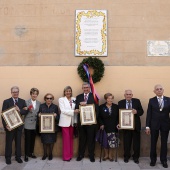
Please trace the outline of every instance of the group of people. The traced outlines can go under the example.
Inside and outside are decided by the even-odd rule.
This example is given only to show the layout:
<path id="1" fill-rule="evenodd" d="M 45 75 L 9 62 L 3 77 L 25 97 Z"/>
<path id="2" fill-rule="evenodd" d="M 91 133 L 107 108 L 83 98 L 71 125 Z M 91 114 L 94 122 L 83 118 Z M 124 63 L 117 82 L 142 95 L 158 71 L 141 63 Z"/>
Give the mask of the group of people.
<path id="1" fill-rule="evenodd" d="M 88 155 L 91 162 L 95 162 L 95 156 L 94 152 L 95 148 L 95 138 L 98 125 L 101 130 L 105 130 L 107 135 L 108 145 L 104 149 L 104 154 L 103 161 L 107 160 L 113 161 L 113 148 L 115 148 L 114 141 L 116 134 L 120 128 L 119 121 L 119 109 L 131 109 L 134 116 L 135 127 L 134 130 L 123 129 L 124 160 L 127 164 L 131 156 L 132 156 L 135 163 L 139 164 L 140 150 L 140 137 L 141 125 L 140 116 L 142 116 L 144 112 L 140 100 L 133 97 L 132 90 L 125 90 L 124 99 L 118 102 L 118 105 L 113 103 L 114 96 L 110 93 L 106 93 L 104 96 L 105 102 L 99 106 L 95 101 L 93 94 L 91 92 L 90 84 L 85 81 L 82 85 L 82 89 L 83 93 L 77 96 L 76 98 L 72 96 L 72 89 L 69 85 L 65 87 L 63 93 L 63 97 L 59 98 L 59 110 L 57 105 L 53 104 L 54 97 L 51 93 L 47 93 L 44 97 L 45 103 L 41 104 L 37 99 L 40 91 L 36 88 L 32 88 L 30 91 L 31 98 L 26 101 L 20 98 L 19 97 L 19 88 L 15 86 L 11 88 L 11 98 L 4 100 L 2 108 L 2 112 L 14 106 L 19 113 L 24 116 L 24 125 L 12 130 L 7 125 L 3 118 L 2 119 L 3 125 L 6 132 L 5 153 L 6 164 L 11 164 L 12 144 L 13 139 L 15 139 L 15 158 L 18 163 L 22 163 L 21 154 L 21 137 L 23 126 L 24 126 L 25 140 L 25 154 L 24 161 L 28 161 L 29 157 L 36 158 L 34 154 L 34 149 L 36 133 L 36 129 L 38 124 L 38 120 L 41 114 L 46 113 L 53 113 L 55 118 L 56 132 L 59 125 L 62 131 L 62 139 L 63 143 L 62 148 L 62 153 L 63 161 L 70 161 L 73 156 L 73 139 L 74 127 L 78 127 L 79 137 L 78 156 L 76 160 L 81 161 L 84 157 L 86 146 L 88 146 Z M 160 131 L 161 137 L 161 145 L 160 160 L 164 168 L 168 168 L 167 159 L 167 144 L 170 122 L 169 116 L 170 108 L 170 98 L 163 95 L 164 91 L 163 87 L 160 85 L 155 85 L 154 89 L 155 97 L 150 99 L 149 101 L 146 118 L 146 134 L 151 134 L 151 139 L 150 160 L 151 158 L 150 166 L 155 166 L 157 158 L 156 148 L 158 137 Z M 43 161 L 48 157 L 49 161 L 53 159 L 53 155 L 52 153 L 54 144 L 56 141 L 56 133 L 41 133 L 41 141 L 43 144 L 44 153 L 42 159 Z M 94 104 L 95 111 L 97 122 L 97 124 L 83 125 L 81 123 L 79 106 L 85 106 L 88 104 Z M 131 146 L 133 143 L 133 155 L 131 155 Z"/>

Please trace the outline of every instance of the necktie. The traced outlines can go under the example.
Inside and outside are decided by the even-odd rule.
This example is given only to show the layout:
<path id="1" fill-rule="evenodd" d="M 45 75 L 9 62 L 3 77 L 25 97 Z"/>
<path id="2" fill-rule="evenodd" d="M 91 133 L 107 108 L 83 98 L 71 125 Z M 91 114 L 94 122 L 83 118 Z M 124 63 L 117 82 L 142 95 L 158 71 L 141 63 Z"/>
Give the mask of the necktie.
<path id="1" fill-rule="evenodd" d="M 162 98 L 158 98 L 158 100 L 160 111 L 162 111 L 163 105 L 163 103 Z"/>
<path id="2" fill-rule="evenodd" d="M 84 101 L 87 102 L 87 94 L 85 94 L 84 97 Z"/>
<path id="3" fill-rule="evenodd" d="M 15 101 L 15 105 L 18 105 L 18 102 L 16 98 Z"/>
<path id="4" fill-rule="evenodd" d="M 128 103 L 128 109 L 131 109 L 131 104 L 129 100 Z"/>

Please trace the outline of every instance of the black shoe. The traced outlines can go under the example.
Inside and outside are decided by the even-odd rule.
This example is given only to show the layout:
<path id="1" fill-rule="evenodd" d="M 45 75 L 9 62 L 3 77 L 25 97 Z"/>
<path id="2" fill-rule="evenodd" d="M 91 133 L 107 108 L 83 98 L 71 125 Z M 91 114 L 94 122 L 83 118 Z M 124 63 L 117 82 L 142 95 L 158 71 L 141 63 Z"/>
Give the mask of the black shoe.
<path id="1" fill-rule="evenodd" d="M 53 158 L 53 155 L 51 153 L 48 158 L 50 160 L 54 159 Z"/>
<path id="2" fill-rule="evenodd" d="M 161 162 L 163 167 L 166 168 L 168 168 L 168 165 L 166 161 L 162 162 Z"/>
<path id="3" fill-rule="evenodd" d="M 83 156 L 79 155 L 76 160 L 76 161 L 80 161 L 85 157 Z"/>
<path id="4" fill-rule="evenodd" d="M 32 159 L 38 158 L 33 154 L 35 153 L 31 153 L 30 155 L 29 153 L 29 157 L 34 158 Z"/>
<path id="5" fill-rule="evenodd" d="M 47 155 L 43 155 L 42 160 L 45 160 L 47 157 Z"/>
<path id="6" fill-rule="evenodd" d="M 23 163 L 22 159 L 20 158 L 16 158 L 15 160 L 19 163 Z"/>
<path id="7" fill-rule="evenodd" d="M 126 158 L 124 158 L 124 162 L 127 163 L 130 161 Z"/>
<path id="8" fill-rule="evenodd" d="M 95 162 L 95 158 L 94 157 L 90 157 L 90 161 L 93 162 Z"/>
<path id="9" fill-rule="evenodd" d="M 151 161 L 150 164 L 150 166 L 155 166 L 156 162 L 155 161 Z"/>
<path id="10" fill-rule="evenodd" d="M 26 154 L 24 160 L 26 162 L 28 162 L 28 156 Z"/>
<path id="11" fill-rule="evenodd" d="M 11 164 L 11 159 L 6 159 L 6 163 L 7 165 Z"/>
<path id="12" fill-rule="evenodd" d="M 134 162 L 137 164 L 139 164 L 139 159 L 135 158 L 137 159 L 134 159 Z"/>

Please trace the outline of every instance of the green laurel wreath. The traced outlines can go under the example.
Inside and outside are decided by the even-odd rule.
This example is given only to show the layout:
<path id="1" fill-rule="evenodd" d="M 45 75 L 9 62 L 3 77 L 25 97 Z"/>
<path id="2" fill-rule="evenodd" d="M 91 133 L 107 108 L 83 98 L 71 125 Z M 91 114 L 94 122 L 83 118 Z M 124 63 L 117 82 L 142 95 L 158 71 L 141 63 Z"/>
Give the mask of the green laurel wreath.
<path id="1" fill-rule="evenodd" d="M 93 73 L 92 78 L 94 83 L 99 82 L 104 75 L 104 73 L 105 69 L 104 64 L 99 58 L 93 57 L 95 58 L 91 57 L 90 57 L 83 59 L 83 60 L 79 65 L 77 69 L 77 71 L 80 77 L 84 82 L 88 82 L 88 79 L 85 71 L 83 67 L 83 64 L 88 64 L 89 66 L 89 67 L 93 68 L 94 72 L 94 75 Z"/>

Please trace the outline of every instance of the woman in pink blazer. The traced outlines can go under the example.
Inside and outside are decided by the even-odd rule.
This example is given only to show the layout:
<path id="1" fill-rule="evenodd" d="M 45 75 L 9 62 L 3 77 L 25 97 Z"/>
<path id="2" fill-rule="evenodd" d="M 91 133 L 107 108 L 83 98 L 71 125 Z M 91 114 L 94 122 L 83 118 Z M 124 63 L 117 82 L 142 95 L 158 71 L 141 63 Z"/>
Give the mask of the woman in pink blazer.
<path id="1" fill-rule="evenodd" d="M 63 147 L 63 160 L 65 161 L 69 161 L 72 159 L 73 155 L 73 129 L 74 123 L 77 123 L 77 114 L 79 111 L 77 108 L 75 111 L 75 99 L 76 98 L 72 97 L 72 89 L 70 86 L 66 86 L 64 89 L 64 97 L 59 98 L 59 107 L 61 111 L 59 123 L 59 126 L 62 127 L 62 131 Z"/>

